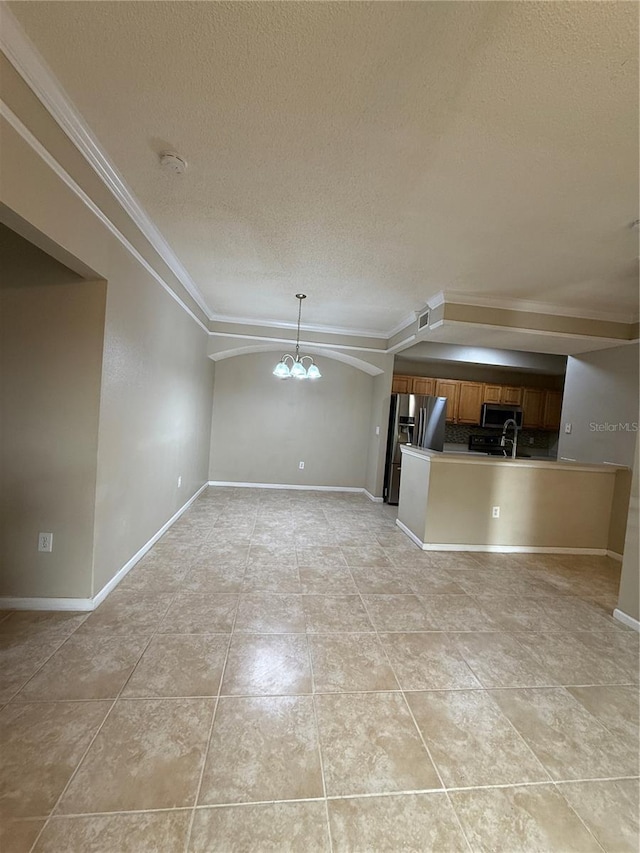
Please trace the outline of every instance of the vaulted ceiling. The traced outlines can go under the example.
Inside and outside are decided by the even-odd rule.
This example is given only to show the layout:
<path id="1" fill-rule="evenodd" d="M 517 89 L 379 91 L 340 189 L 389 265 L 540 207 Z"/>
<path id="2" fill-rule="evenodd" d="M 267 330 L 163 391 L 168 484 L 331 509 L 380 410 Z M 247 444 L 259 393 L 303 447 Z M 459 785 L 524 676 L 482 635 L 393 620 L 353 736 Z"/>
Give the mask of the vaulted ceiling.
<path id="1" fill-rule="evenodd" d="M 281 2 L 11 2 L 9 7 L 199 288 L 212 314 L 261 320 L 295 320 L 295 292 L 306 291 L 305 321 L 385 332 L 440 290 L 462 291 L 476 296 L 532 300 L 581 314 L 635 315 L 638 310 L 638 234 L 628 226 L 638 215 L 638 4 L 621 2 Z M 189 164 L 184 176 L 162 171 L 158 154 L 176 150 Z"/>

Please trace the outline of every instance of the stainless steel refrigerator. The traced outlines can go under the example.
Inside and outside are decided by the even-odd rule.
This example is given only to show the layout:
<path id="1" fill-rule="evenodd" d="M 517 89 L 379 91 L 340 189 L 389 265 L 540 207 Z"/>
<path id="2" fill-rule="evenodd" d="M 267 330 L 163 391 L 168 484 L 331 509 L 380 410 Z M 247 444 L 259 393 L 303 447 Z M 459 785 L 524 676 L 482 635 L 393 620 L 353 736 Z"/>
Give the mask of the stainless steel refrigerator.
<path id="1" fill-rule="evenodd" d="M 401 468 L 401 445 L 407 443 L 421 448 L 442 451 L 444 443 L 447 397 L 440 397 L 406 394 L 392 394 L 391 401 L 383 497 L 386 503 L 398 505 Z"/>

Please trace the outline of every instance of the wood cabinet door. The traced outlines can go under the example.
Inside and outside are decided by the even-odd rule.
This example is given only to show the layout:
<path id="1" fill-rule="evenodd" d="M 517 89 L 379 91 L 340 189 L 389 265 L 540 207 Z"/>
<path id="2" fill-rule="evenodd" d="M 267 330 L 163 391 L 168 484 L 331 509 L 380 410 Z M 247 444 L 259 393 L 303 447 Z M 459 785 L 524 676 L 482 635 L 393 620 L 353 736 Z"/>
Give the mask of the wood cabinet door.
<path id="1" fill-rule="evenodd" d="M 436 380 L 435 395 L 439 397 L 447 397 L 446 422 L 456 422 L 458 411 L 458 400 L 459 382 L 455 380 Z"/>
<path id="2" fill-rule="evenodd" d="M 413 377 L 401 375 L 394 375 L 392 382 L 392 393 L 399 393 L 401 394 L 412 393 L 412 389 Z"/>
<path id="3" fill-rule="evenodd" d="M 483 396 L 482 403 L 494 403 L 499 404 L 501 401 L 501 391 L 502 389 L 500 385 L 495 385 L 483 384 Z"/>
<path id="4" fill-rule="evenodd" d="M 543 426 L 544 416 L 545 390 L 540 389 L 528 388 L 524 388 L 522 397 L 523 417 L 523 428 L 539 428 Z"/>
<path id="5" fill-rule="evenodd" d="M 522 404 L 523 389 L 522 387 L 508 386 L 502 386 L 501 393 L 501 403 L 507 405 L 514 405 L 518 406 Z"/>
<path id="6" fill-rule="evenodd" d="M 459 385 L 458 402 L 457 423 L 466 424 L 478 425 L 480 422 L 484 388 L 481 383 L 460 381 Z"/>
<path id="7" fill-rule="evenodd" d="M 544 429 L 553 430 L 559 430 L 561 421 L 562 396 L 562 392 L 558 391 L 546 391 L 545 393 L 543 425 Z"/>
<path id="8" fill-rule="evenodd" d="M 435 390 L 436 379 L 425 377 L 414 377 L 413 382 L 412 393 L 418 395 L 433 395 Z"/>

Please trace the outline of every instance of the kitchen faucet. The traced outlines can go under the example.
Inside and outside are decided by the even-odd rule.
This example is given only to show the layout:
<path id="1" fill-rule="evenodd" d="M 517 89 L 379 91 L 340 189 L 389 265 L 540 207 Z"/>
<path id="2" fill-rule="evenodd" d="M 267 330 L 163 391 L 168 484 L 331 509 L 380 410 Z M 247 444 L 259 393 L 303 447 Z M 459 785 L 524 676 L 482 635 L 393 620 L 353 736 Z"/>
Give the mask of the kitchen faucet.
<path id="1" fill-rule="evenodd" d="M 506 448 L 506 442 L 511 441 L 511 457 L 515 459 L 517 450 L 517 434 L 518 426 L 516 420 L 511 417 L 504 422 L 502 436 L 501 435 L 500 445 L 502 448 Z M 513 425 L 513 439 L 507 439 L 506 435 L 509 425 Z"/>

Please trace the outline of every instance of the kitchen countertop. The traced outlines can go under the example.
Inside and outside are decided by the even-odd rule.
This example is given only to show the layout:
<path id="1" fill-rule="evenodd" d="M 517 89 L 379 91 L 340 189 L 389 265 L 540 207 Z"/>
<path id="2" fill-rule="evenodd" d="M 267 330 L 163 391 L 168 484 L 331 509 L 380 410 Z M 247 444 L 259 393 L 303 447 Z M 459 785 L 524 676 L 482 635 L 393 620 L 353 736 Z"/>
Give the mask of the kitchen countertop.
<path id="1" fill-rule="evenodd" d="M 452 453 L 460 454 L 461 453 L 480 457 L 489 456 L 496 458 L 505 458 L 496 454 L 492 454 L 469 450 L 468 445 L 464 444 L 445 442 L 443 452 L 447 454 Z M 532 448 L 524 444 L 522 452 L 518 452 L 516 459 L 528 459 L 552 461 L 557 461 L 557 457 L 553 455 L 535 452 L 537 448 Z M 508 456 L 511 458 L 509 452 Z"/>
<path id="2" fill-rule="evenodd" d="M 617 469 L 626 467 L 605 463 L 584 463 L 545 457 L 537 459 L 530 457 L 517 457 L 513 460 L 510 456 L 504 457 L 468 451 L 468 448 L 461 451 L 446 450 L 442 452 L 419 448 L 412 445 L 408 444 L 400 446 L 403 455 L 408 454 L 419 457 L 425 458 L 432 462 L 443 463 L 455 463 L 517 467 L 534 467 L 559 469 L 569 471 L 593 471 L 614 473 Z"/>

